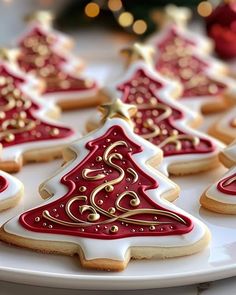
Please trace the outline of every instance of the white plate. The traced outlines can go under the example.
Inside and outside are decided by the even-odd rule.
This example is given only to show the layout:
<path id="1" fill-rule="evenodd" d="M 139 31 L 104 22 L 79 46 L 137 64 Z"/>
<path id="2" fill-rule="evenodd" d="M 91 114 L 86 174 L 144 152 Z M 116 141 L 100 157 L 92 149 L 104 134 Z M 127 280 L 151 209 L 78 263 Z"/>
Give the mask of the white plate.
<path id="1" fill-rule="evenodd" d="M 135 289 L 173 286 L 196 283 L 228 277 L 236 275 L 236 232 L 235 217 L 215 214 L 199 208 L 198 198 L 209 184 L 223 173 L 226 170 L 222 167 L 219 169 L 193 176 L 181 177 L 173 179 L 179 184 L 182 189 L 181 195 L 176 203 L 181 207 L 204 221 L 212 232 L 212 241 L 210 247 L 201 253 L 192 256 L 161 261 L 155 260 L 131 261 L 126 270 L 120 273 L 111 273 L 91 271 L 85 270 L 80 267 L 77 257 L 67 257 L 37 253 L 0 243 L 0 279 L 15 282 L 46 286 L 83 289 Z M 21 172 L 16 175 L 24 182 L 25 186 L 26 194 L 18 206 L 13 209 L 0 214 L 0 224 L 15 215 L 33 206 L 40 204 L 42 201 L 37 191 L 39 184 L 49 176 L 59 167 L 61 161 L 53 161 L 55 162 L 40 164 L 32 164 L 25 166 Z M 84 122 L 93 114 L 93 110 L 84 110 L 79 112 L 71 112 L 63 115 L 61 120 L 72 126 L 76 126 L 78 129 L 83 128 Z"/>

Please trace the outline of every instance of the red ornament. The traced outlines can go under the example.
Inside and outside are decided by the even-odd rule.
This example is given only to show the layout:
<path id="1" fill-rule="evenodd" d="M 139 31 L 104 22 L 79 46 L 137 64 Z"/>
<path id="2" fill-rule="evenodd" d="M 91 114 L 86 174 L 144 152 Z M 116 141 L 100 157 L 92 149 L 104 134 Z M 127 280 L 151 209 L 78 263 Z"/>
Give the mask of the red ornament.
<path id="1" fill-rule="evenodd" d="M 216 7 L 211 14 L 211 15 L 206 18 L 206 24 L 208 35 L 214 40 L 215 44 L 215 50 L 220 57 L 227 59 L 236 57 L 236 3 L 230 2 L 226 3 L 223 3 Z"/>

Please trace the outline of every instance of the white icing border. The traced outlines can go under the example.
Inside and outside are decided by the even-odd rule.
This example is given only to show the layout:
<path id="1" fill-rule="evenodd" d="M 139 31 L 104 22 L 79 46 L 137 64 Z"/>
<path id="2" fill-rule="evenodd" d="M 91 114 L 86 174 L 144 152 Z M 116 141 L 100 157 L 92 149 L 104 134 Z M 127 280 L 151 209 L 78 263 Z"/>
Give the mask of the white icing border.
<path id="1" fill-rule="evenodd" d="M 223 150 L 223 154 L 228 158 L 234 163 L 236 164 L 236 138 L 234 141 Z"/>
<path id="2" fill-rule="evenodd" d="M 174 185 L 156 170 L 145 163 L 150 159 L 150 158 L 161 153 L 161 150 L 142 138 L 134 134 L 128 123 L 121 119 L 117 118 L 107 120 L 104 126 L 95 131 L 90 133 L 86 136 L 78 141 L 74 142 L 70 147 L 78 156 L 75 160 L 62 167 L 57 174 L 46 182 L 41 188 L 46 190 L 54 195 L 43 203 L 43 205 L 48 204 L 62 197 L 67 191 L 66 186 L 60 183 L 60 179 L 82 161 L 89 151 L 84 148 L 87 142 L 101 136 L 111 127 L 115 125 L 121 126 L 126 132 L 129 137 L 143 147 L 143 152 L 138 154 L 133 155 L 135 162 L 142 168 L 144 172 L 149 174 L 153 178 L 158 180 L 159 188 L 146 191 L 147 195 L 154 201 L 166 208 L 182 214 L 189 217 L 193 221 L 194 226 L 191 232 L 182 235 L 145 237 L 134 237 L 111 240 L 103 240 L 87 238 L 75 237 L 64 235 L 41 233 L 32 232 L 22 227 L 18 221 L 19 215 L 7 222 L 3 227 L 6 232 L 21 237 L 38 240 L 61 242 L 70 242 L 79 245 L 82 249 L 87 260 L 99 258 L 104 258 L 124 261 L 128 249 L 136 246 L 141 247 L 182 247 L 192 245 L 202 239 L 206 233 L 205 227 L 201 221 L 192 216 L 161 198 L 161 194 L 173 188 Z M 93 246 L 96 240 L 96 247 Z M 109 248 L 107 246 L 109 242 Z"/>
<path id="3" fill-rule="evenodd" d="M 230 195 L 225 194 L 219 190 L 218 190 L 217 186 L 220 181 L 236 173 L 236 167 L 235 167 L 231 169 L 220 178 L 217 182 L 212 185 L 208 189 L 206 193 L 207 198 L 209 198 L 219 202 L 227 204 L 231 204 L 236 205 L 236 195 L 228 196 Z"/>
<path id="4" fill-rule="evenodd" d="M 7 173 L 3 171 L 0 171 L 0 175 L 8 181 L 8 186 L 4 191 L 0 192 L 0 210 L 1 208 L 1 202 L 4 201 L 9 200 L 9 201 L 15 197 L 22 189 L 23 185 L 18 179 Z"/>
<path id="5" fill-rule="evenodd" d="M 236 119 L 236 105 L 235 107 L 227 112 L 220 120 L 215 123 L 215 127 L 216 131 L 217 131 L 224 135 L 224 134 L 229 136 L 233 139 L 234 138 L 236 138 L 236 127 L 232 127 L 231 124 L 230 124 L 233 119 Z"/>

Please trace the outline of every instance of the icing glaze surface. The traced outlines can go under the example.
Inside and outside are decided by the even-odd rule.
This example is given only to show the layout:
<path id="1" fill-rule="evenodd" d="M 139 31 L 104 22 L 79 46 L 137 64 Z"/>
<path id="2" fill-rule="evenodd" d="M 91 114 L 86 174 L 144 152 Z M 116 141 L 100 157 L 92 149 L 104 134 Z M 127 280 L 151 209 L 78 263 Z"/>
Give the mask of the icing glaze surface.
<path id="1" fill-rule="evenodd" d="M 4 176 L 0 175 L 0 193 L 1 193 L 7 189 L 9 185 L 8 181 Z"/>
<path id="2" fill-rule="evenodd" d="M 193 49 L 190 42 L 178 36 L 176 29 L 173 27 L 167 31 L 165 36 L 154 45 L 156 47 L 155 68 L 161 73 L 169 78 L 178 80 L 183 86 L 183 93 L 181 99 L 205 97 L 208 99 L 222 94 L 227 88 L 227 86 L 224 82 L 214 78 L 214 75 L 210 74 L 208 70 L 212 67 L 212 61 L 208 61 L 200 55 L 196 54 L 195 49 Z"/>
<path id="3" fill-rule="evenodd" d="M 134 131 L 141 136 L 162 148 L 164 152 L 165 157 L 180 154 L 207 153 L 213 152 L 215 148 L 213 142 L 209 140 L 190 133 L 183 128 L 177 127 L 176 121 L 183 121 L 185 114 L 181 109 L 170 104 L 160 94 L 161 90 L 167 85 L 161 83 L 149 75 L 148 70 L 144 68 L 140 68 L 135 71 L 130 79 L 117 85 L 117 89 L 122 93 L 122 100 L 127 103 L 135 104 L 139 110 L 134 118 L 135 127 Z"/>
<path id="4" fill-rule="evenodd" d="M 64 166 L 52 177 L 43 184 L 42 183 L 41 189 L 49 193 L 52 197 L 47 199 L 43 205 L 49 205 L 54 201 L 60 200 L 62 196 L 66 196 L 69 190 L 69 186 L 67 186 L 61 181 L 65 176 L 70 174 L 75 168 L 82 164 L 85 158 L 89 157 L 90 151 L 86 148 L 88 142 L 93 142 L 95 138 L 103 137 L 112 127 L 116 125 L 120 126 L 124 129 L 127 136 L 137 145 L 143 148 L 142 153 L 133 153 L 132 157 L 145 174 L 158 181 L 158 188 L 144 190 L 149 199 L 168 211 L 177 213 L 178 215 L 188 217 L 191 221 L 193 226 L 192 230 L 187 233 L 180 235 L 163 235 L 133 236 L 117 239 L 113 238 L 109 239 L 109 247 L 107 247 L 107 239 L 96 239 L 96 247 L 94 247 L 94 238 L 83 237 L 74 235 L 60 234 L 38 231 L 34 231 L 21 225 L 19 221 L 20 216 L 15 217 L 4 224 L 4 230 L 9 233 L 18 236 L 28 239 L 47 241 L 69 242 L 80 246 L 86 259 L 106 258 L 124 261 L 126 257 L 127 251 L 133 247 L 182 247 L 194 244 L 203 238 L 206 233 L 206 229 L 202 222 L 189 214 L 178 208 L 172 203 L 165 201 L 163 197 L 167 194 L 176 189 L 176 185 L 157 170 L 148 165 L 147 160 L 161 154 L 161 150 L 143 138 L 135 134 L 129 124 L 123 120 L 118 118 L 108 119 L 102 127 L 80 139 L 73 142 L 70 146 L 70 150 L 78 156 L 75 159 Z M 35 212 L 33 208 L 31 215 Z M 68 182 L 73 185 L 74 182 Z M 39 209 L 38 213 L 43 211 Z M 40 206 L 35 209 L 42 207 Z"/>
<path id="5" fill-rule="evenodd" d="M 113 126 L 101 137 L 87 143 L 86 148 L 90 151 L 88 156 L 71 171 L 61 178 L 61 183 L 67 186 L 69 190 L 66 194 L 59 199 L 46 205 L 29 211 L 21 215 L 20 220 L 21 225 L 27 229 L 33 231 L 47 233 L 62 234 L 102 239 L 114 239 L 132 236 L 159 235 L 170 235 L 183 234 L 192 230 L 192 223 L 190 219 L 166 209 L 152 201 L 145 193 L 146 190 L 155 189 L 158 191 L 158 181 L 149 176 L 141 170 L 134 161 L 132 157 L 133 154 L 142 153 L 142 147 L 130 140 L 120 126 Z"/>
<path id="6" fill-rule="evenodd" d="M 27 72 L 29 72 L 44 80 L 46 84 L 45 94 L 57 93 L 72 92 L 82 93 L 87 91 L 96 90 L 98 86 L 96 82 L 90 79 L 82 78 L 75 74 L 77 70 L 76 67 L 72 71 L 68 71 L 68 63 L 73 62 L 69 54 L 63 55 L 61 51 L 55 50 L 54 45 L 57 41 L 57 36 L 51 35 L 47 32 L 43 31 L 40 28 L 36 27 L 28 33 L 19 43 L 21 51 L 18 61 L 20 68 Z"/>
<path id="7" fill-rule="evenodd" d="M 29 142 L 36 141 L 51 140 L 70 137 L 74 133 L 71 129 L 60 125 L 53 124 L 46 120 L 38 117 L 36 113 L 40 111 L 43 107 L 31 98 L 29 93 L 23 90 L 23 84 L 28 82 L 20 76 L 17 76 L 11 73 L 4 65 L 0 65 L 0 137 L 0 141 L 3 147 L 7 147 Z"/>
<path id="8" fill-rule="evenodd" d="M 227 177 L 222 179 L 217 185 L 218 190 L 219 190 L 223 193 L 229 195 L 236 195 L 236 174 L 233 174 Z"/>

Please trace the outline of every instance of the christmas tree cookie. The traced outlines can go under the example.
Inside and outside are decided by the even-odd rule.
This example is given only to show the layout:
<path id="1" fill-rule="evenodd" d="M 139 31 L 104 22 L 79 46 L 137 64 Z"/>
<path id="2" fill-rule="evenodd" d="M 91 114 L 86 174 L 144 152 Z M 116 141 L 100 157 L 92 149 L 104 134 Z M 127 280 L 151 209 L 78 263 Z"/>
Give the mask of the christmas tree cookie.
<path id="1" fill-rule="evenodd" d="M 208 133 L 224 142 L 228 144 L 232 142 L 235 138 L 236 140 L 236 106 L 235 106 L 224 115 L 211 126 Z"/>
<path id="2" fill-rule="evenodd" d="M 170 39 L 175 38 L 174 40 L 176 43 L 181 42 L 187 46 L 196 47 L 200 51 L 207 53 L 211 52 L 213 48 L 213 44 L 210 38 L 206 37 L 199 33 L 194 33 L 192 30 L 188 29 L 188 22 L 192 16 L 192 10 L 186 7 L 178 7 L 173 4 L 169 4 L 162 10 L 152 12 L 152 17 L 153 21 L 157 23 L 159 31 L 149 38 L 148 43 L 156 43 L 162 36 Z"/>
<path id="3" fill-rule="evenodd" d="M 201 197 L 200 202 L 203 207 L 211 211 L 224 214 L 236 214 L 236 143 L 235 140 L 232 144 L 225 148 L 225 149 L 220 156 L 221 161 L 226 167 L 230 168 L 228 172 L 214 184 L 209 187 L 204 193 Z"/>
<path id="4" fill-rule="evenodd" d="M 0 169 L 11 172 L 15 172 L 19 170 L 25 162 L 38 161 L 47 161 L 61 155 L 62 147 L 77 137 L 73 130 L 47 117 L 55 114 L 55 108 L 52 103 L 48 103 L 39 98 L 36 89 L 36 83 L 34 79 L 19 70 L 13 60 L 12 52 L 3 48 L 0 52 L 0 143 L 3 148 L 0 154 Z"/>
<path id="5" fill-rule="evenodd" d="M 74 47 L 74 42 L 72 38 L 67 35 L 62 33 L 63 32 L 58 31 L 53 28 L 53 24 L 54 16 L 52 12 L 45 10 L 39 10 L 26 15 L 24 19 L 27 24 L 26 32 L 18 39 L 18 43 L 21 43 L 25 37 L 30 36 L 33 38 L 31 39 L 26 39 L 29 41 L 24 44 L 26 45 L 30 45 L 34 46 L 41 45 L 34 42 L 34 36 L 40 35 L 43 40 L 42 41 L 47 45 L 52 45 L 55 51 L 63 51 L 68 50 L 68 51 Z M 81 63 L 82 66 L 82 60 Z"/>
<path id="6" fill-rule="evenodd" d="M 61 35 L 55 34 L 51 29 L 51 25 L 47 18 L 44 17 L 40 14 L 35 13 L 34 17 L 31 17 L 29 27 L 26 32 L 18 41 L 17 45 L 20 49 L 20 55 L 18 59 L 18 64 L 22 70 L 35 75 L 44 81 L 46 86 L 42 97 L 47 100 L 52 100 L 56 103 L 63 109 L 71 109 L 90 106 L 98 104 L 102 101 L 102 97 L 99 94 L 99 86 L 97 82 L 80 74 L 81 68 L 81 62 L 79 62 L 77 58 L 67 51 L 61 49 L 62 44 Z"/>
<path id="7" fill-rule="evenodd" d="M 2 211 L 15 206 L 20 199 L 23 193 L 23 186 L 21 182 L 17 179 L 9 174 L 2 171 L 0 171 L 0 211 Z"/>
<path id="8" fill-rule="evenodd" d="M 161 150 L 133 133 L 129 115 L 134 112 L 134 106 L 115 101 L 112 105 L 103 105 L 104 124 L 101 128 L 72 144 L 65 153 L 66 164 L 52 177 L 40 186 L 40 191 L 43 196 L 50 197 L 40 206 L 23 213 L 19 216 L 12 219 L 3 225 L 0 232 L 0 239 L 12 244 L 40 251 L 70 255 L 78 254 L 83 267 L 97 269 L 119 271 L 124 269 L 131 258 L 139 259 L 148 258 L 164 258 L 188 255 L 201 251 L 209 243 L 209 233 L 207 229 L 201 222 L 165 200 L 163 196 L 173 193 L 176 187 L 173 183 L 152 167 L 161 161 Z"/>
<path id="9" fill-rule="evenodd" d="M 210 57 L 205 54 L 196 46 L 192 46 L 191 42 L 185 40 L 179 36 L 178 26 L 168 26 L 163 32 L 151 39 L 148 43 L 152 45 L 155 49 L 154 64 L 156 70 L 166 77 L 180 82 L 183 87 L 183 92 L 180 98 L 183 103 L 197 111 L 201 111 L 204 113 L 210 113 L 225 110 L 228 106 L 228 100 L 236 98 L 235 85 L 234 81 L 225 75 L 228 70 L 226 66 L 217 60 Z"/>
<path id="10" fill-rule="evenodd" d="M 218 154 L 222 146 L 212 138 L 192 128 L 198 124 L 199 119 L 198 115 L 172 99 L 175 96 L 180 93 L 180 88 L 178 84 L 169 81 L 161 76 L 144 60 L 150 57 L 150 48 L 136 43 L 133 47 L 128 50 L 129 59 L 131 63 L 126 71 L 119 80 L 115 82 L 105 89 L 104 93 L 108 98 L 121 97 L 124 102 L 137 105 L 138 112 L 133 119 L 135 127 L 134 131 L 162 149 L 164 154 L 164 159 L 161 165 L 162 172 L 168 172 L 177 175 L 195 173 L 213 168 L 219 163 L 218 158 Z M 95 128 L 95 121 L 88 123 L 88 129 Z"/>

